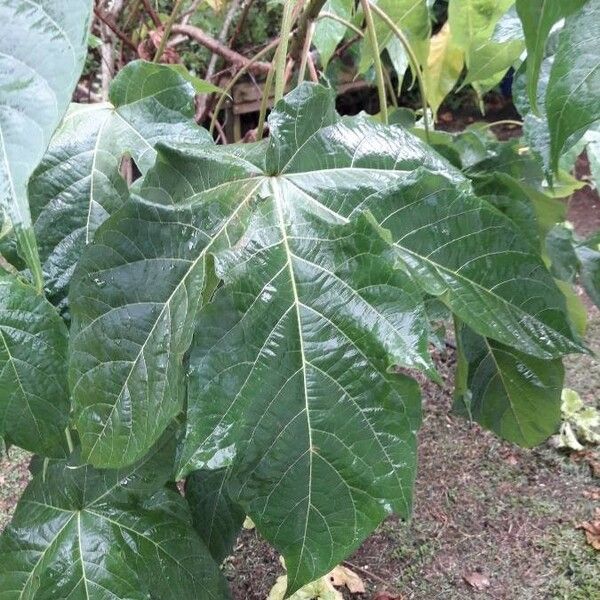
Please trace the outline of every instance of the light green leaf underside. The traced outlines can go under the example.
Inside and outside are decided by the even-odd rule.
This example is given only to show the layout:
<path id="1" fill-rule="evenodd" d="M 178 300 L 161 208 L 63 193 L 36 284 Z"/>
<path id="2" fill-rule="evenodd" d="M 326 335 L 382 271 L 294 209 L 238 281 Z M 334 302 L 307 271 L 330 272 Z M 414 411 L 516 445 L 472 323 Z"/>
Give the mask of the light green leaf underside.
<path id="1" fill-rule="evenodd" d="M 31 220 L 26 191 L 28 180 L 41 159 L 53 132 L 63 115 L 81 71 L 87 50 L 87 40 L 92 0 L 0 0 L 0 72 L 4 75 L 0 91 L 0 207 L 12 222 L 21 254 L 39 282 L 41 275 L 35 240 L 31 230 Z"/>
<path id="2" fill-rule="evenodd" d="M 178 493 L 160 488 L 168 478 L 173 451 L 161 443 L 140 463 L 124 471 L 98 471 L 92 468 L 59 461 L 51 463 L 47 470 L 40 467 L 19 503 L 12 522 L 0 538 L 0 597 L 4 600 L 49 600 L 59 598 L 90 600 L 101 598 L 140 600 L 156 597 L 166 600 L 199 599 L 225 600 L 228 596 L 224 582 L 207 549 L 194 532 L 184 499 Z"/>
<path id="3" fill-rule="evenodd" d="M 24 283 L 13 275 L 1 272 L 0 277 L 0 435 L 7 441 L 44 456 L 63 457 L 66 452 L 65 430 L 70 406 L 66 373 L 68 332 L 63 322 L 52 306 L 30 286 Z"/>

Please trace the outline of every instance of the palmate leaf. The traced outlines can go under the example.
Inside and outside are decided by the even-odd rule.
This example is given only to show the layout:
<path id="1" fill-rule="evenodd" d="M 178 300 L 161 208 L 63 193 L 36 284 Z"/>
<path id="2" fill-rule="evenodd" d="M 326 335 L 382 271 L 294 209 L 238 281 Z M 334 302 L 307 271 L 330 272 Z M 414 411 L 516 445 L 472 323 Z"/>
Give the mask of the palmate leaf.
<path id="1" fill-rule="evenodd" d="M 65 433 L 70 405 L 67 382 L 67 361 L 68 331 L 55 309 L 32 287 L 11 274 L 0 271 L 0 435 L 8 442 L 45 456 L 64 457 L 67 449 Z"/>
<path id="2" fill-rule="evenodd" d="M 467 327 L 459 325 L 457 332 L 457 345 L 459 353 L 455 407 L 459 412 L 468 416 L 504 439 L 525 447 L 532 447 L 542 442 L 557 431 L 561 418 L 561 395 L 564 377 L 564 370 L 560 359 L 542 360 L 522 353 L 514 349 L 478 335 Z"/>
<path id="3" fill-rule="evenodd" d="M 91 241 L 98 226 L 122 205 L 128 196 L 127 185 L 119 173 L 123 155 L 128 154 L 142 173 L 146 173 L 156 158 L 155 145 L 162 140 L 175 139 L 200 143 L 211 140 L 208 133 L 193 122 L 195 89 L 186 78 L 169 66 L 137 61 L 123 68 L 112 83 L 109 103 L 73 106 L 54 137 L 42 162 L 30 181 L 29 194 L 32 215 L 45 277 L 46 290 L 52 301 L 59 302 L 64 299 L 76 263 L 85 245 Z"/>
<path id="4" fill-rule="evenodd" d="M 270 117 L 271 137 L 267 145 L 218 147 L 181 145 L 161 148 L 156 167 L 147 174 L 138 196 L 99 227 L 94 243 L 84 252 L 72 286 L 73 333 L 71 371 L 77 423 L 85 459 L 102 466 L 117 466 L 139 457 L 183 404 L 183 355 L 191 344 L 187 368 L 187 432 L 178 457 L 179 476 L 201 468 L 232 468 L 230 493 L 285 556 L 292 590 L 325 573 L 350 552 L 392 510 L 406 516 L 410 510 L 420 409 L 418 386 L 408 376 L 393 373 L 394 364 L 433 373 L 427 350 L 428 327 L 421 294 L 436 295 L 478 332 L 545 359 L 582 349 L 569 328 L 564 299 L 533 248 L 505 216 L 472 194 L 463 176 L 416 138 L 398 127 L 385 127 L 366 117 L 341 118 L 335 113 L 333 91 L 305 83 L 278 105 Z M 202 277 L 213 261 L 224 284 L 196 316 L 199 303 L 215 288 Z"/>
<path id="5" fill-rule="evenodd" d="M 313 37 L 313 42 L 319 54 L 323 68 L 326 68 L 337 46 L 344 37 L 347 31 L 347 27 L 343 24 L 331 18 L 322 18 L 316 24 Z M 323 6 L 322 13 L 329 13 L 347 20 L 351 20 L 354 7 L 354 0 L 327 0 Z"/>
<path id="6" fill-rule="evenodd" d="M 37 283 L 41 282 L 41 272 L 27 199 L 27 185 L 29 178 L 41 159 L 53 133 L 69 103 L 71 94 L 82 70 L 87 48 L 87 40 L 92 4 L 91 0 L 0 0 L 0 71 L 2 78 L 0 89 L 0 207 L 11 220 L 22 256 L 33 273 Z"/>
<path id="7" fill-rule="evenodd" d="M 40 467 L 20 500 L 12 522 L 0 537 L 0 597 L 4 600 L 47 600 L 61 598 L 88 600 L 100 598 L 182 600 L 212 599 L 221 600 L 228 598 L 225 582 L 205 546 L 193 531 L 185 500 L 176 492 L 161 487 L 169 477 L 173 454 L 172 436 L 167 436 L 141 462 L 123 471 L 98 471 L 93 468 L 63 461 L 51 462 L 47 470 Z"/>

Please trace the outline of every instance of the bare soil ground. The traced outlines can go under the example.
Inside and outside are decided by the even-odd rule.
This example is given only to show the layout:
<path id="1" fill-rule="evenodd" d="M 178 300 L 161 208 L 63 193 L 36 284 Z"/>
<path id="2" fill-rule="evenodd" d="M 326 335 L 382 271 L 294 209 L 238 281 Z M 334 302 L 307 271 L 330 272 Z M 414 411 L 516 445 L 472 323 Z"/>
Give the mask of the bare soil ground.
<path id="1" fill-rule="evenodd" d="M 590 466 L 593 455 L 579 461 L 546 445 L 530 451 L 499 441 L 495 436 L 451 414 L 454 356 L 451 350 L 437 354 L 436 361 L 445 381 L 443 387 L 423 382 L 425 423 L 420 435 L 420 460 L 414 516 L 407 524 L 392 516 L 383 523 L 346 564 L 361 576 L 368 589 L 365 595 L 345 596 L 355 600 L 370 599 L 383 589 L 405 600 L 466 600 L 473 598 L 496 600 L 600 600 L 600 555 L 589 546 L 577 524 L 590 519 L 600 502 L 592 500 L 592 492 L 600 490 L 599 479 L 594 479 Z M 253 531 L 242 532 L 233 555 L 223 566 L 236 600 L 264 600 L 281 569 L 276 552 Z M 28 481 L 27 454 L 14 448 L 8 457 L 0 457 L 0 530 L 7 524 L 20 493 Z M 600 360 L 587 357 L 575 357 L 568 360 L 567 385 L 579 391 L 586 402 L 598 405 L 600 385 Z M 596 194 L 586 187 L 575 195 L 570 205 L 570 218 L 582 235 L 600 227 L 600 203 Z M 600 312 L 591 309 L 587 343 L 600 353 Z M 467 582 L 465 577 L 481 584 L 480 591 Z"/>

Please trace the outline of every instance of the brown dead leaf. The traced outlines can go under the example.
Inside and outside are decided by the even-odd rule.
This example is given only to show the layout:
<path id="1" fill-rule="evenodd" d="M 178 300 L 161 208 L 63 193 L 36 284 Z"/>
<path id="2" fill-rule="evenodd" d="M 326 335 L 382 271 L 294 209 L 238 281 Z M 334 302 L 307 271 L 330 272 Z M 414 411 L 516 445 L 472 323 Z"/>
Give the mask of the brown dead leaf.
<path id="1" fill-rule="evenodd" d="M 346 586 L 351 593 L 365 593 L 365 585 L 359 576 L 349 569 L 343 566 L 337 566 L 330 572 L 329 576 L 330 580 L 335 587 L 341 587 Z"/>
<path id="2" fill-rule="evenodd" d="M 596 509 L 594 521 L 585 522 L 581 524 L 576 528 L 580 529 L 584 529 L 585 533 L 588 544 L 592 546 L 596 550 L 600 551 L 600 508 Z"/>
<path id="3" fill-rule="evenodd" d="M 490 586 L 490 582 L 488 577 L 481 573 L 476 571 L 474 571 L 464 574 L 463 573 L 463 578 L 470 586 L 479 591 L 483 590 Z"/>
<path id="4" fill-rule="evenodd" d="M 375 594 L 375 596 L 373 596 L 372 600 L 404 600 L 404 596 L 390 593 L 391 592 L 384 591 L 380 591 Z"/>

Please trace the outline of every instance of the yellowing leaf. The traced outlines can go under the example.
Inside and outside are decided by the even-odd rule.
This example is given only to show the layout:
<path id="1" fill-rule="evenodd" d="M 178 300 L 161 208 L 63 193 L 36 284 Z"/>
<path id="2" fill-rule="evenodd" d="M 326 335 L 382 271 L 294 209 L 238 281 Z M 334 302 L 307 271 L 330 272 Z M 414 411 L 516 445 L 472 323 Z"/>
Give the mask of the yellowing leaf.
<path id="1" fill-rule="evenodd" d="M 449 24 L 447 22 L 438 33 L 431 38 L 429 54 L 426 68 L 424 73 L 425 91 L 428 102 L 435 114 L 447 94 L 452 90 L 461 74 L 464 64 L 464 53 L 455 43 L 451 35 Z"/>
<path id="2" fill-rule="evenodd" d="M 351 593 L 365 593 L 366 590 L 363 582 L 359 576 L 349 569 L 343 566 L 338 566 L 333 569 L 329 575 L 329 578 L 334 587 L 347 587 Z"/>

